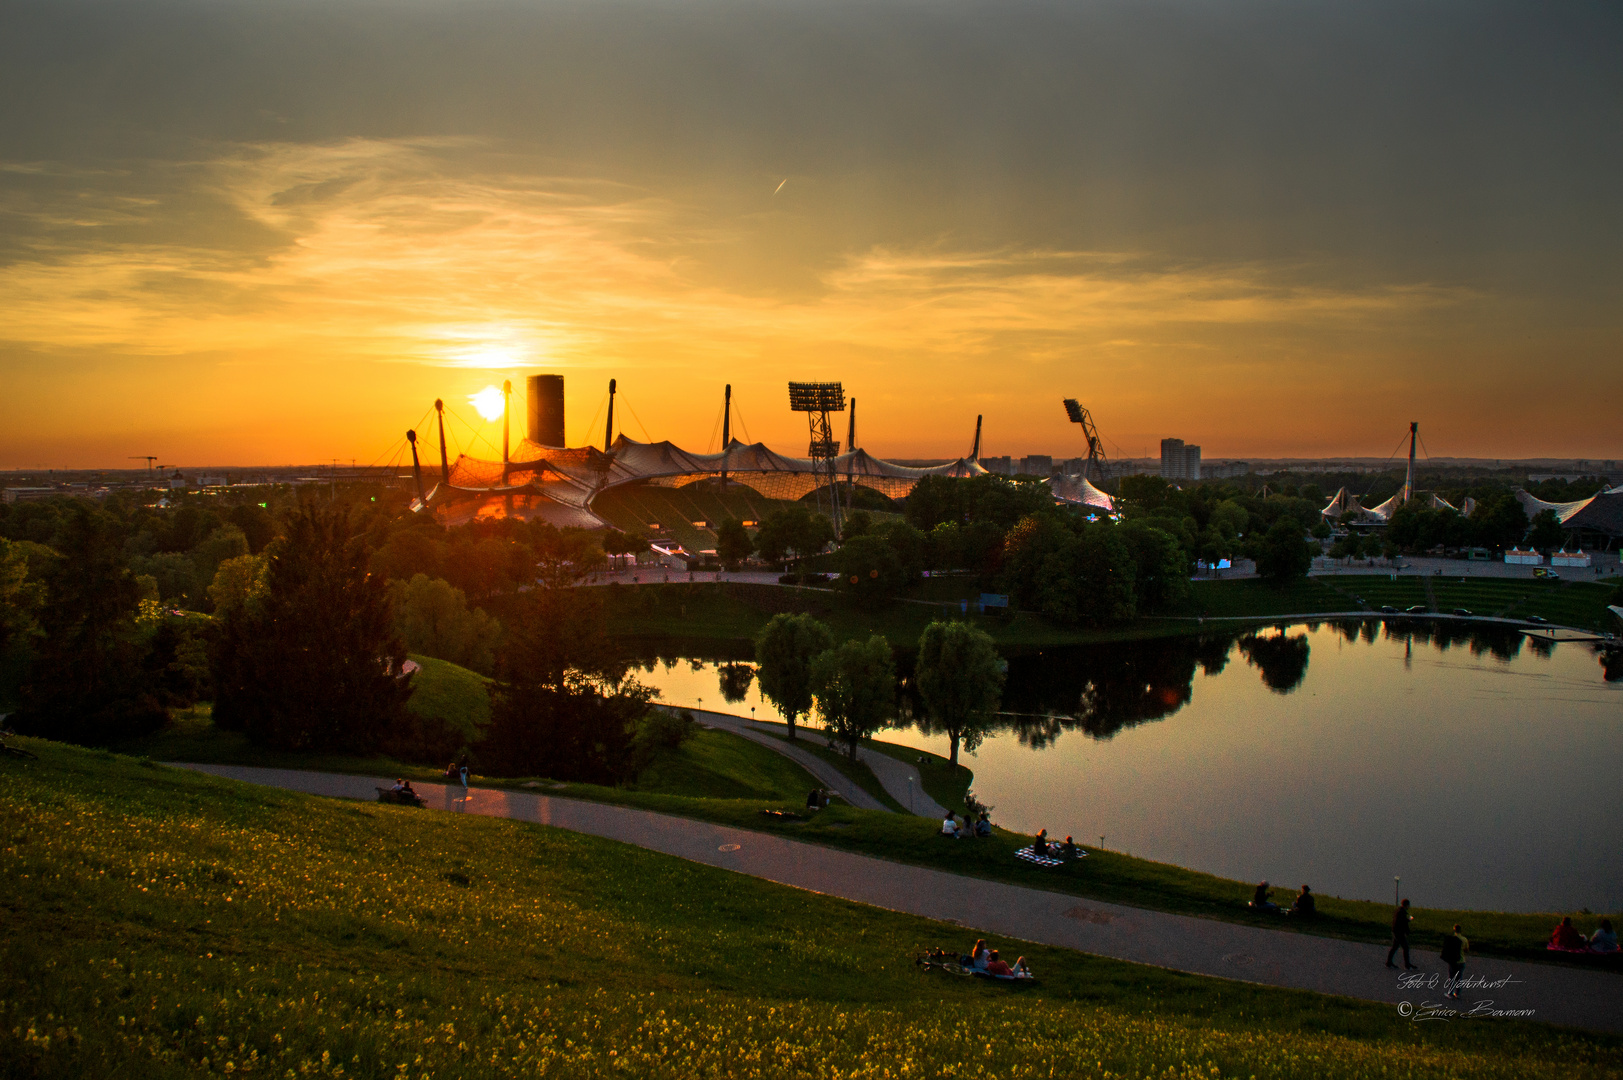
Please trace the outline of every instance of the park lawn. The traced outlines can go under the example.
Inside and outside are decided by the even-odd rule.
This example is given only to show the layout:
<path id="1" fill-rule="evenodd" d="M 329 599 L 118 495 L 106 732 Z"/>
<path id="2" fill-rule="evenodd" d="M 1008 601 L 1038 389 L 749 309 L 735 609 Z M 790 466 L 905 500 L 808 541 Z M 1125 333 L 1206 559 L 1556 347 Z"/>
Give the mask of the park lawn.
<path id="1" fill-rule="evenodd" d="M 837 805 L 807 821 L 770 816 L 766 811 L 798 813 L 816 780 L 770 749 L 726 732 L 705 732 L 671 758 L 660 760 L 631 787 L 558 782 L 549 777 L 472 778 L 475 785 L 496 788 L 543 788 L 558 795 L 626 805 L 784 835 L 903 862 L 1133 906 L 1367 941 L 1387 938 L 1391 910 L 1384 904 L 1320 896 L 1320 917 L 1311 927 L 1256 914 L 1246 907 L 1255 884 L 1229 880 L 1184 868 L 1087 846 L 1088 858 L 1051 871 L 1016 860 L 1012 853 L 1030 842 L 1030 837 L 997 828 L 992 839 L 955 844 L 938 837 L 939 822 L 902 813 L 864 811 Z M 440 769 L 387 759 L 269 752 L 252 747 L 236 733 L 218 731 L 197 711 L 178 717 L 165 732 L 118 746 L 119 751 L 156 760 L 305 769 L 438 782 Z M 1579 912 L 1530 914 L 1418 909 L 1415 925 L 1417 943 L 1437 943 L 1455 922 L 1463 923 L 1476 951 L 1535 960 L 1551 959 L 1542 947 L 1561 914 L 1572 914 L 1588 932 L 1595 917 Z M 928 759 L 920 775 L 933 799 L 958 812 L 963 806 L 961 790 L 973 781 L 968 768 L 948 774 L 944 761 L 933 765 Z M 825 759 L 892 809 L 901 810 L 866 767 L 804 739 L 797 744 Z M 911 762 L 924 752 L 874 739 L 867 746 Z"/>
<path id="2" fill-rule="evenodd" d="M 998 828 L 989 839 L 954 841 L 939 835 L 939 821 L 915 816 L 834 806 L 806 820 L 769 817 L 762 810 L 796 810 L 788 803 L 775 807 L 738 801 L 696 800 L 660 794 L 569 784 L 558 794 L 622 804 L 782 835 L 894 861 L 1136 907 L 1352 940 L 1382 942 L 1390 937 L 1391 905 L 1318 894 L 1319 917 L 1309 924 L 1254 912 L 1247 906 L 1256 885 L 1086 845 L 1086 858 L 1052 869 L 1037 868 L 1014 857 L 1014 852 L 1030 844 L 1032 837 Z M 1413 926 L 1416 946 L 1436 949 L 1455 923 L 1462 924 L 1475 952 L 1538 961 L 1564 962 L 1543 949 L 1561 915 L 1570 914 L 1587 934 L 1603 913 L 1567 912 L 1529 914 L 1416 908 Z M 1289 901 L 1291 890 L 1276 890 L 1276 899 Z M 1623 920 L 1623 913 L 1611 913 L 1614 922 Z"/>
<path id="3" fill-rule="evenodd" d="M 1255 578 L 1227 580 L 1206 580 L 1193 582 L 1191 596 L 1181 613 L 1187 615 L 1203 615 L 1209 618 L 1225 617 L 1230 618 L 1253 617 L 1262 619 L 1287 615 L 1345 611 L 1357 606 L 1348 604 L 1348 599 L 1316 578 L 1307 578 L 1283 587 Z"/>
<path id="4" fill-rule="evenodd" d="M 140 763 L 126 757 L 24 739 L 39 761 L 0 760 L 0 837 L 9 870 L 0 880 L 7 931 L 0 944 L 0 1058 L 7 1076 L 168 1078 L 208 1074 L 376 1078 L 595 1077 L 1249 1076 L 1262 1078 L 1623 1076 L 1623 1041 L 1520 1023 L 1415 1025 L 1381 1005 L 1178 974 L 1054 949 L 997 942 L 1025 953 L 1042 981 L 1020 992 L 918 969 L 910 958 L 927 947 L 965 948 L 968 934 L 954 927 L 790 888 L 606 841 L 525 823 L 313 798 Z"/>
<path id="5" fill-rule="evenodd" d="M 820 783 L 799 765 L 766 747 L 727 731 L 701 730 L 676 750 L 659 756 L 629 788 L 695 798 L 757 800 L 771 802 L 800 802 Z"/>

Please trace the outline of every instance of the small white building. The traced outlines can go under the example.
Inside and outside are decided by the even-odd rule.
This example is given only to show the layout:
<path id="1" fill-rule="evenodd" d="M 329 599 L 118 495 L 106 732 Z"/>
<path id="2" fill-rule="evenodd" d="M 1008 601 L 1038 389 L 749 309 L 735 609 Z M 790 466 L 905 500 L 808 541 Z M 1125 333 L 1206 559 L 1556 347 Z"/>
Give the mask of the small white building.
<path id="1" fill-rule="evenodd" d="M 1574 552 L 1568 552 L 1564 550 L 1550 555 L 1550 565 L 1561 567 L 1589 567 L 1593 563 L 1590 554 L 1582 551 Z"/>
<path id="2" fill-rule="evenodd" d="M 1522 550 L 1513 547 L 1505 553 L 1504 563 L 1514 565 L 1542 565 L 1544 560 L 1542 555 L 1537 550 Z"/>

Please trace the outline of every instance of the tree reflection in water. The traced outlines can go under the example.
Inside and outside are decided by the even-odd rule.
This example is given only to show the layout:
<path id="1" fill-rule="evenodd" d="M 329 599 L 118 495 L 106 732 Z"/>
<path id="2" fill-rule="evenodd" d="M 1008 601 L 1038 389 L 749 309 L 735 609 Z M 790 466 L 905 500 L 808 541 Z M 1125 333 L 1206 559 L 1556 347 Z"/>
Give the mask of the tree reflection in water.
<path id="1" fill-rule="evenodd" d="M 1291 693 L 1301 684 L 1306 674 L 1310 652 L 1306 633 L 1289 634 L 1281 628 L 1271 635 L 1247 635 L 1238 641 L 1239 649 L 1251 665 L 1259 670 L 1263 681 L 1271 690 L 1283 694 Z"/>
<path id="2" fill-rule="evenodd" d="M 726 702 L 736 704 L 746 699 L 755 675 L 755 669 L 749 663 L 721 663 L 717 668 L 720 692 Z"/>

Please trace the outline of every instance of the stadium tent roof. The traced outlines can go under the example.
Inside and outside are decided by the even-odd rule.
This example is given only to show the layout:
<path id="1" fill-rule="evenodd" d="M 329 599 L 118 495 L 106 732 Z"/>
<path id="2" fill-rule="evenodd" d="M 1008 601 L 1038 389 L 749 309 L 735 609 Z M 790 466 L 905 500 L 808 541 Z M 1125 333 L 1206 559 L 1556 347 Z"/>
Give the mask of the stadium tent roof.
<path id="1" fill-rule="evenodd" d="M 1351 515 L 1366 515 L 1387 522 L 1398 508 L 1405 504 L 1401 491 L 1377 506 L 1368 508 L 1363 507 L 1358 498 L 1343 486 L 1320 513 L 1327 518 L 1339 518 Z M 1429 493 L 1422 498 L 1426 507 L 1435 510 L 1452 510 L 1469 516 L 1475 509 L 1476 503 L 1474 499 L 1466 498 L 1463 507 L 1457 507 L 1434 493 Z"/>
<path id="2" fill-rule="evenodd" d="M 827 481 L 826 465 L 816 471 L 811 459 L 784 456 L 759 443 L 748 444 L 735 440 L 720 454 L 693 454 L 668 441 L 642 443 L 620 436 L 607 453 L 591 448 L 548 448 L 524 439 L 510 451 L 508 464 L 461 455 L 452 467 L 450 478 L 428 500 L 448 499 L 457 494 L 536 496 L 581 513 L 567 516 L 572 524 L 598 520 L 589 512 L 594 497 L 613 487 L 638 482 L 677 487 L 725 474 L 729 480 L 751 487 L 769 499 L 797 500 Z M 903 498 L 926 476 L 968 477 L 987 473 L 977 462 L 965 458 L 940 466 L 917 468 L 892 464 L 858 449 L 833 458 L 833 470 L 843 480 L 879 491 L 891 498 Z M 527 508 L 551 520 L 559 515 L 533 503 Z"/>
<path id="3" fill-rule="evenodd" d="M 1114 512 L 1114 502 L 1112 497 L 1092 484 L 1086 477 L 1078 475 L 1053 476 L 1048 481 L 1056 500 L 1067 504 L 1092 507 L 1108 513 Z"/>
<path id="4" fill-rule="evenodd" d="M 1566 529 L 1588 529 L 1614 537 L 1623 536 L 1623 485 L 1602 491 L 1586 499 L 1562 503 L 1553 503 L 1542 500 L 1519 488 L 1515 494 L 1530 519 L 1547 510 L 1554 512 L 1558 521 Z"/>

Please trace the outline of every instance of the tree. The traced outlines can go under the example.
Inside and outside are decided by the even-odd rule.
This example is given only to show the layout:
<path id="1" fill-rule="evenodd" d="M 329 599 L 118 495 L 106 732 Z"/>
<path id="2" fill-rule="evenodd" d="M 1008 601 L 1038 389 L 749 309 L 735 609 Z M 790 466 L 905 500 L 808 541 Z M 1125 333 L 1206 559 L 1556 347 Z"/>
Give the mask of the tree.
<path id="1" fill-rule="evenodd" d="M 207 587 L 214 579 L 221 564 L 231 559 L 250 554 L 249 541 L 241 529 L 233 525 L 226 525 L 216 529 L 203 539 L 193 550 L 190 556 L 196 569 L 195 580 L 203 586 L 198 591 L 200 600 Z"/>
<path id="2" fill-rule="evenodd" d="M 220 726 L 243 731 L 254 742 L 281 749 L 368 752 L 376 748 L 391 729 L 405 723 L 405 704 L 412 691 L 412 678 L 402 673 L 407 651 L 395 628 L 386 583 L 382 576 L 368 573 L 369 555 L 340 510 L 306 502 L 288 520 L 284 536 L 268 548 L 266 592 L 257 603 L 244 605 L 225 621 L 211 659 L 216 692 L 215 719 Z"/>
<path id="3" fill-rule="evenodd" d="M 1528 537 L 1529 548 L 1541 551 L 1547 551 L 1560 548 L 1564 544 L 1565 533 L 1555 511 L 1546 509 L 1542 511 L 1533 518 Z"/>
<path id="4" fill-rule="evenodd" d="M 46 598 L 44 583 L 31 579 L 27 557 L 20 545 L 0 538 L 0 654 L 6 653 L 40 633 L 36 615 L 43 606 Z"/>
<path id="5" fill-rule="evenodd" d="M 265 557 L 249 554 L 226 560 L 220 564 L 208 589 L 209 596 L 214 606 L 214 614 L 219 618 L 230 617 L 245 605 L 262 597 L 266 589 L 268 561 Z"/>
<path id="6" fill-rule="evenodd" d="M 481 608 L 468 609 L 465 594 L 442 579 L 432 579 L 418 573 L 408 582 L 390 582 L 390 596 L 394 606 L 396 626 L 410 651 L 443 659 L 485 674 L 494 670 L 496 650 L 501 636 L 501 624 Z"/>
<path id="7" fill-rule="evenodd" d="M 124 559 L 122 530 L 108 514 L 77 501 L 64 515 L 56 539 L 59 556 L 45 585 L 49 601 L 39 611 L 40 636 L 21 688 L 21 708 L 12 722 L 19 732 L 78 743 L 103 744 L 157 730 L 167 719 L 143 663 L 145 648 L 136 624 L 139 589 Z"/>
<path id="8" fill-rule="evenodd" d="M 477 750 L 488 771 L 499 776 L 536 775 L 613 785 L 632 779 L 645 763 L 637 736 L 653 692 L 637 683 L 616 678 L 617 655 L 607 635 L 601 604 L 585 590 L 541 587 L 524 594 L 517 614 L 512 618 L 497 666 L 490 725 Z"/>
<path id="9" fill-rule="evenodd" d="M 789 739 L 795 739 L 795 719 L 809 713 L 813 703 L 811 667 L 815 657 L 832 647 L 833 638 L 828 628 L 809 614 L 778 613 L 757 634 L 755 641 L 757 676 L 762 694 L 776 705 L 787 720 Z"/>
<path id="10" fill-rule="evenodd" d="M 836 560 L 840 575 L 838 582 L 840 589 L 859 603 L 873 604 L 904 589 L 911 581 L 892 546 L 880 535 L 865 534 L 846 541 L 837 553 Z"/>
<path id="11" fill-rule="evenodd" d="M 1189 558 L 1175 537 L 1161 529 L 1136 521 L 1127 521 L 1115 528 L 1126 547 L 1134 567 L 1133 584 L 1135 604 L 1139 611 L 1163 611 L 1175 607 L 1191 594 Z"/>
<path id="12" fill-rule="evenodd" d="M 770 512 L 763 520 L 755 538 L 756 547 L 762 557 L 770 562 L 783 561 L 792 553 L 797 560 L 816 554 L 834 540 L 833 526 L 825 515 L 814 514 L 803 504 L 796 503 Z"/>
<path id="13" fill-rule="evenodd" d="M 884 636 L 874 635 L 866 641 L 849 640 L 818 655 L 812 662 L 811 681 L 819 715 L 832 736 L 847 744 L 848 757 L 855 762 L 859 744 L 895 716 L 895 672 L 891 648 Z"/>
<path id="14" fill-rule="evenodd" d="M 927 714 L 919 728 L 927 734 L 946 734 L 950 740 L 950 764 L 957 765 L 960 745 L 972 754 L 992 727 L 1000 703 L 1006 667 L 989 635 L 965 623 L 935 621 L 928 625 L 921 636 L 915 670 L 916 685 Z"/>
<path id="15" fill-rule="evenodd" d="M 717 543 L 717 555 L 730 571 L 736 571 L 741 563 L 748 558 L 754 549 L 754 543 L 742 522 L 736 519 L 729 518 L 720 522 L 716 531 Z"/>
<path id="16" fill-rule="evenodd" d="M 1264 538 L 1256 560 L 1258 574 L 1280 588 L 1306 577 L 1312 565 L 1312 554 L 1304 537 L 1300 523 L 1293 518 L 1283 517 L 1269 529 Z"/>

